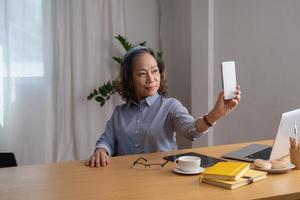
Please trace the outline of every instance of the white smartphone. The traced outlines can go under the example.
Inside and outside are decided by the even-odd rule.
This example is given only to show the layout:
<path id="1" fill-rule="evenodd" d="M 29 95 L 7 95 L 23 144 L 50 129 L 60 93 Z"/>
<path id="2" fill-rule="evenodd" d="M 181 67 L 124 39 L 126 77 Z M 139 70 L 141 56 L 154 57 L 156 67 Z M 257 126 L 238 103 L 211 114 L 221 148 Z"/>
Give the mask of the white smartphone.
<path id="1" fill-rule="evenodd" d="M 236 83 L 236 77 L 235 62 L 233 61 L 225 61 L 227 62 L 222 62 L 222 77 L 223 89 L 225 93 L 225 100 L 235 98 L 236 94 L 236 88 L 237 84 Z"/>

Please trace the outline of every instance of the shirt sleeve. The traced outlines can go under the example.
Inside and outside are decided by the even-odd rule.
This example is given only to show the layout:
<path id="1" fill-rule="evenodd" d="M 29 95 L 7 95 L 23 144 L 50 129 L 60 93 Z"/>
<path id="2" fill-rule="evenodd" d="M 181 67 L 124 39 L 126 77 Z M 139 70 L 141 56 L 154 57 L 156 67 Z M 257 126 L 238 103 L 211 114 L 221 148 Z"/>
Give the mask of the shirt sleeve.
<path id="1" fill-rule="evenodd" d="M 105 130 L 98 140 L 97 139 L 96 145 L 96 149 L 100 148 L 104 148 L 107 152 L 109 156 L 113 155 L 114 153 L 114 144 L 115 138 L 113 121 L 114 114 L 116 111 L 115 109 L 114 112 L 110 119 L 107 122 L 105 128 Z"/>
<path id="2" fill-rule="evenodd" d="M 181 102 L 175 99 L 174 98 L 173 108 L 172 106 L 171 114 L 174 131 L 179 134 L 190 140 L 195 140 L 201 136 L 203 134 L 207 133 L 206 131 L 201 133 L 196 131 L 196 123 L 199 118 L 195 119 L 194 118 L 194 117 L 190 115 L 187 109 L 181 103 Z"/>

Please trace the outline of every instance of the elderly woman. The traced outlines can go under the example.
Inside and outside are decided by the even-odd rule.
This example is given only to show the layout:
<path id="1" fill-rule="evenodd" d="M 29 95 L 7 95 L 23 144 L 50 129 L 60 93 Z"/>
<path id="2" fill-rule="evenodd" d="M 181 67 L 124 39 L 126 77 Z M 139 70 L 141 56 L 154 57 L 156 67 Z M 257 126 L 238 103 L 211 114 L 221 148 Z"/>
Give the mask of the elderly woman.
<path id="1" fill-rule="evenodd" d="M 175 133 L 180 134 L 188 139 L 193 140 L 205 133 L 207 129 L 215 124 L 217 120 L 231 112 L 239 103 L 241 97 L 240 89 L 238 85 L 235 98 L 230 100 L 224 100 L 224 91 L 220 92 L 216 103 L 213 109 L 202 117 L 195 119 L 189 114 L 187 109 L 176 99 L 166 97 L 166 90 L 165 69 L 163 63 L 155 58 L 154 54 L 149 48 L 142 46 L 136 46 L 128 51 L 124 57 L 119 77 L 119 87 L 118 91 L 126 103 L 116 107 L 111 117 L 107 123 L 104 132 L 96 143 L 96 149 L 93 154 L 87 162 L 87 166 L 95 167 L 106 166 L 109 164 L 109 157 L 113 155 L 123 155 L 163 151 L 177 150 Z"/>

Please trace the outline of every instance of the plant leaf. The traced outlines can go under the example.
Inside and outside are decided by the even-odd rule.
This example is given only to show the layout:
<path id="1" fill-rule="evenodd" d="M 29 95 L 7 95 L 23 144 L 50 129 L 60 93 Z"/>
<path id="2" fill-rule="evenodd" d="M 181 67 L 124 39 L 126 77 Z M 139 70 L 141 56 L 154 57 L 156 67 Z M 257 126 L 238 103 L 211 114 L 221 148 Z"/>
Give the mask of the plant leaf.
<path id="1" fill-rule="evenodd" d="M 123 62 L 122 58 L 118 57 L 116 57 L 114 55 L 113 59 L 119 64 L 122 65 L 122 60 Z"/>
<path id="2" fill-rule="evenodd" d="M 156 55 L 158 59 L 158 60 L 162 60 L 163 52 L 162 51 L 158 51 L 156 54 Z"/>
<path id="3" fill-rule="evenodd" d="M 105 100 L 101 102 L 100 105 L 101 107 L 105 104 Z"/>
<path id="4" fill-rule="evenodd" d="M 139 43 L 140 46 L 145 46 L 146 45 L 146 41 Z"/>
<path id="5" fill-rule="evenodd" d="M 110 92 L 113 90 L 113 87 L 111 83 L 110 82 L 109 80 L 107 83 L 108 88 Z"/>
<path id="6" fill-rule="evenodd" d="M 107 96 L 107 94 L 104 90 L 104 88 L 103 90 L 104 85 L 100 87 L 99 88 L 98 90 L 99 92 L 102 96 Z"/>
<path id="7" fill-rule="evenodd" d="M 87 95 L 87 99 L 88 101 L 92 99 L 95 95 L 94 93 L 90 93 L 88 97 Z"/>
<path id="8" fill-rule="evenodd" d="M 96 96 L 98 97 L 95 97 L 95 100 L 98 102 L 102 102 L 106 100 L 102 97 L 100 96 Z"/>
<path id="9" fill-rule="evenodd" d="M 96 89 L 94 89 L 94 95 L 98 95 L 98 93 Z"/>
<path id="10" fill-rule="evenodd" d="M 117 81 L 115 80 L 112 81 L 112 86 L 113 88 L 117 88 Z"/>
<path id="11" fill-rule="evenodd" d="M 133 47 L 133 45 L 129 42 L 128 41 L 126 38 L 120 35 L 118 35 L 114 37 L 121 43 L 121 44 L 126 51 L 127 51 Z"/>
<path id="12" fill-rule="evenodd" d="M 109 91 L 106 84 L 105 85 L 104 83 L 103 90 L 107 95 L 109 92 Z"/>
<path id="13" fill-rule="evenodd" d="M 106 87 L 107 85 L 107 88 L 110 94 L 112 92 L 113 88 L 111 83 L 109 82 L 111 81 L 108 81 Z"/>

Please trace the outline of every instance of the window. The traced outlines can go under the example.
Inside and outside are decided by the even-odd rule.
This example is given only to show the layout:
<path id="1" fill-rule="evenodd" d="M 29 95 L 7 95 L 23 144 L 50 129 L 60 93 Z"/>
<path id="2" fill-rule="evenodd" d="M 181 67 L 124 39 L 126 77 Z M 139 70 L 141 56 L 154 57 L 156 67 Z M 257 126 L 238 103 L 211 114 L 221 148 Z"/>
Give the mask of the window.
<path id="1" fill-rule="evenodd" d="M 42 8 L 42 0 L 0 0 L 0 45 L 2 48 L 2 77 L 39 77 L 44 76 L 43 51 L 43 31 Z"/>
<path id="2" fill-rule="evenodd" d="M 9 103 L 15 102 L 15 83 L 14 79 L 17 78 L 32 77 L 30 78 L 42 77 L 44 76 L 43 39 L 43 0 L 0 0 L 0 125 L 3 126 L 4 120 L 5 106 Z M 6 95 L 7 88 L 11 91 Z"/>

